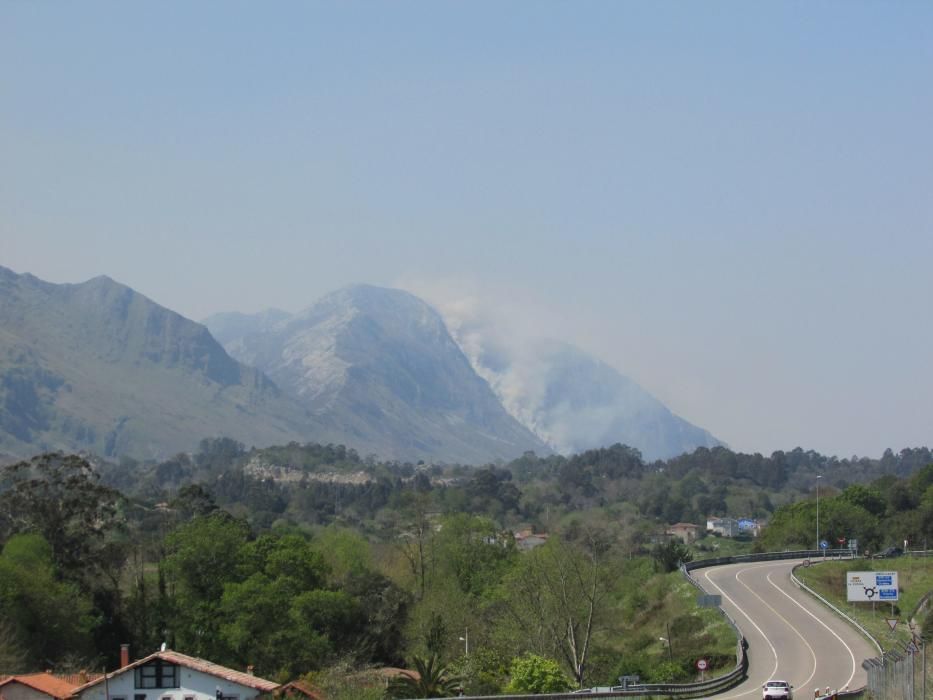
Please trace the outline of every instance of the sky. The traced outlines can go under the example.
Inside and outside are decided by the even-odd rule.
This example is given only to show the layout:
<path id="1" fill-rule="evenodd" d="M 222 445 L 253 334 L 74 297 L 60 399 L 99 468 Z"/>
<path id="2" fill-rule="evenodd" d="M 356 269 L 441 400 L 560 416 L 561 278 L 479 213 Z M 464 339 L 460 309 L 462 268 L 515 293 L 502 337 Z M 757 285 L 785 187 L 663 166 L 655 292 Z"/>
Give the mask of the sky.
<path id="1" fill-rule="evenodd" d="M 355 282 L 404 287 L 442 308 L 467 304 L 520 334 L 568 339 L 634 379 L 681 415 L 742 452 L 811 448 L 829 454 L 879 456 L 884 449 L 933 444 L 933 2 L 478 2 L 46 2 L 7 0 L 0 4 L 0 265 L 54 282 L 79 282 L 104 273 L 196 321 L 218 311 L 300 310 L 328 292 Z"/>

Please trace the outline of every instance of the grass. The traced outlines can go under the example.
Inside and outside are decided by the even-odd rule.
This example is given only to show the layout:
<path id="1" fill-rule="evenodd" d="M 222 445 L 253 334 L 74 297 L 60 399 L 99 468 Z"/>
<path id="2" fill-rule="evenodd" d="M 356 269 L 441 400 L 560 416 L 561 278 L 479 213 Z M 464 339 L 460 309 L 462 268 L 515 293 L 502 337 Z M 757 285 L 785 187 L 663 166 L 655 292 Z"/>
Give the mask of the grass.
<path id="1" fill-rule="evenodd" d="M 626 597 L 623 615 L 626 631 L 623 644 L 619 651 L 623 658 L 642 659 L 638 664 L 643 680 L 662 682 L 660 678 L 652 679 L 654 671 L 668 662 L 669 653 L 673 656 L 674 664 L 681 669 L 676 680 L 682 682 L 698 680 L 699 676 L 694 669 L 695 661 L 703 657 L 712 664 L 706 678 L 726 674 L 735 667 L 737 639 L 735 632 L 717 609 L 697 607 L 699 591 L 678 572 L 648 575 Z M 671 640 L 670 652 L 666 643 L 661 641 L 661 637 Z"/>
<path id="2" fill-rule="evenodd" d="M 933 559 L 908 557 L 894 559 L 876 560 L 833 561 L 806 568 L 798 568 L 796 574 L 800 580 L 845 612 L 871 633 L 885 651 L 897 648 L 903 651 L 903 646 L 912 639 L 908 622 L 924 595 L 933 591 Z M 851 603 L 846 601 L 846 575 L 847 571 L 897 571 L 901 599 L 896 604 L 884 603 Z M 885 618 L 896 618 L 900 621 L 892 633 Z M 918 631 L 922 620 L 916 620 Z"/>
<path id="3" fill-rule="evenodd" d="M 751 554 L 754 543 L 754 539 L 750 537 L 736 538 L 728 538 L 710 534 L 692 543 L 691 548 L 695 560 L 746 554 Z"/>

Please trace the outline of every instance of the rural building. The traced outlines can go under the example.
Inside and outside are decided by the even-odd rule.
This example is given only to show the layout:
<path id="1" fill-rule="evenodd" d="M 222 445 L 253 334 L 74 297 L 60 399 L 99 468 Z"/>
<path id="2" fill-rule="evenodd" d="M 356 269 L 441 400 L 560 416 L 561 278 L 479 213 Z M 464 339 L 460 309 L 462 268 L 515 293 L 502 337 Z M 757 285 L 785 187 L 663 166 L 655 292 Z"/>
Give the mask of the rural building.
<path id="1" fill-rule="evenodd" d="M 47 672 L 9 676 L 0 682 L 0 699 L 5 700 L 65 700 L 71 696 L 75 688 L 80 686 L 82 682 L 74 682 Z M 83 682 L 90 680 L 85 676 Z"/>
<path id="2" fill-rule="evenodd" d="M 725 537 L 737 537 L 741 532 L 738 520 L 731 518 L 720 518 L 714 517 L 708 519 L 706 529 Z"/>
<path id="3" fill-rule="evenodd" d="M 678 538 L 687 545 L 693 542 L 698 538 L 701 529 L 698 525 L 690 523 L 677 523 L 667 528 L 667 534 L 671 535 Z"/>
<path id="4" fill-rule="evenodd" d="M 124 646 L 121 650 L 121 668 L 100 679 L 79 687 L 73 693 L 74 700 L 251 700 L 261 694 L 270 693 L 279 687 L 277 683 L 257 677 L 250 673 L 227 668 L 211 662 L 170 650 L 159 651 L 130 664 L 128 648 Z"/>
<path id="5" fill-rule="evenodd" d="M 547 533 L 533 533 L 531 529 L 524 529 L 514 533 L 514 537 L 517 549 L 521 551 L 528 551 L 546 543 L 549 537 Z"/>

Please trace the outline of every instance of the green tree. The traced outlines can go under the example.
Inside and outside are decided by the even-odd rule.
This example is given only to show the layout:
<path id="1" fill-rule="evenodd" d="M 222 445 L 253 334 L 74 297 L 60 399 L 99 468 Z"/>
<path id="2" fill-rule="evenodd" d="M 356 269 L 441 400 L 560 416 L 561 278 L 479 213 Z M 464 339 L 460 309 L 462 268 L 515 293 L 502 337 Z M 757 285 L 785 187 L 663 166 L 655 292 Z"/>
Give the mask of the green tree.
<path id="1" fill-rule="evenodd" d="M 572 544 L 553 536 L 548 543 L 529 552 L 520 559 L 517 567 L 506 579 L 505 608 L 522 636 L 524 643 L 540 654 L 556 653 L 563 659 L 579 687 L 583 688 L 587 673 L 587 665 L 594 635 L 606 622 L 607 595 L 617 575 L 615 562 L 604 532 L 587 526 Z"/>
<path id="2" fill-rule="evenodd" d="M 369 542 L 359 533 L 347 528 L 343 528 L 332 525 L 317 533 L 312 543 L 313 550 L 320 555 L 330 571 L 330 579 L 337 584 L 343 584 L 351 578 L 360 576 L 372 569 L 373 558 Z"/>
<path id="3" fill-rule="evenodd" d="M 0 542 L 17 533 L 39 533 L 51 548 L 52 556 L 61 575 L 86 584 L 102 576 L 108 578 L 115 589 L 122 562 L 122 553 L 113 541 L 112 535 L 121 530 L 123 522 L 117 509 L 122 499 L 119 493 L 101 484 L 99 476 L 87 461 L 78 456 L 48 453 L 5 467 L 0 474 L 0 482 L 6 489 L 0 496 Z"/>
<path id="4" fill-rule="evenodd" d="M 573 684 L 570 678 L 561 670 L 559 665 L 556 661 L 534 654 L 530 653 L 514 659 L 510 667 L 510 681 L 505 689 L 505 693 L 530 693 L 535 694 L 564 692 L 572 688 Z"/>
<path id="5" fill-rule="evenodd" d="M 305 537 L 297 534 L 272 532 L 263 535 L 242 547 L 240 569 L 245 579 L 226 583 L 219 607 L 220 619 L 219 634 L 238 665 L 253 664 L 260 673 L 293 677 L 312 669 L 319 668 L 337 653 L 356 652 L 366 624 L 366 616 L 358 600 L 346 592 L 325 589 L 328 571 L 322 557 Z"/>
<path id="6" fill-rule="evenodd" d="M 248 525 L 223 511 L 215 511 L 209 515 L 197 517 L 178 528 L 167 537 L 165 562 L 166 586 L 172 603 L 170 631 L 177 647 L 201 657 L 226 660 L 228 653 L 220 634 L 221 615 L 220 606 L 226 584 L 243 580 L 248 574 L 244 567 L 246 547 L 250 533 Z"/>
<path id="7" fill-rule="evenodd" d="M 510 568 L 517 554 L 511 534 L 505 539 L 490 519 L 464 514 L 457 514 L 443 519 L 435 541 L 434 554 L 436 576 L 454 579 L 463 595 L 480 596 L 498 583 Z"/>
<path id="8" fill-rule="evenodd" d="M 13 623 L 5 617 L 0 617 L 0 675 L 22 673 L 26 671 L 26 654 L 19 641 L 17 630 Z"/>
<path id="9" fill-rule="evenodd" d="M 47 667 L 71 654 L 85 655 L 93 651 L 91 633 L 99 621 L 93 614 L 91 598 L 73 583 L 59 580 L 51 547 L 39 534 L 15 535 L 5 545 L 0 556 L 0 619 L 5 622 L 6 653 L 15 665 L 21 654 L 24 662 L 33 667 Z"/>
<path id="10" fill-rule="evenodd" d="M 693 556 L 688 546 L 677 538 L 671 537 L 665 542 L 656 544 L 651 551 L 651 556 L 656 571 L 667 573 L 675 570 L 683 563 L 692 561 Z"/>
<path id="11" fill-rule="evenodd" d="M 386 698 L 424 698 L 451 697 L 460 693 L 460 682 L 448 674 L 448 670 L 439 661 L 437 656 L 433 656 L 428 659 L 414 656 L 413 663 L 417 675 L 404 675 L 394 678 L 388 685 L 386 692 Z"/>

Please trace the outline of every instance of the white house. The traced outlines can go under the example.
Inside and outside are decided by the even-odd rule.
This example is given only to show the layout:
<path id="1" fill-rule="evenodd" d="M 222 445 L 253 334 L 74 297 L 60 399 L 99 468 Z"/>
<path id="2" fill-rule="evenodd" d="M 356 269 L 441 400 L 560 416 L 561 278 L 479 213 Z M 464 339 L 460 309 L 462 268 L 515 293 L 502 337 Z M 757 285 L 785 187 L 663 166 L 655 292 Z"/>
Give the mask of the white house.
<path id="1" fill-rule="evenodd" d="M 714 517 L 707 520 L 707 530 L 717 533 L 725 537 L 737 537 L 740 533 L 739 521 L 732 518 L 718 518 Z"/>
<path id="2" fill-rule="evenodd" d="M 128 663 L 128 650 L 124 647 L 121 653 L 121 668 L 100 679 L 76 688 L 72 696 L 76 700 L 251 700 L 259 695 L 272 692 L 280 684 L 254 676 L 250 673 L 235 670 L 201 659 L 170 650 L 160 651 L 132 663 Z"/>

